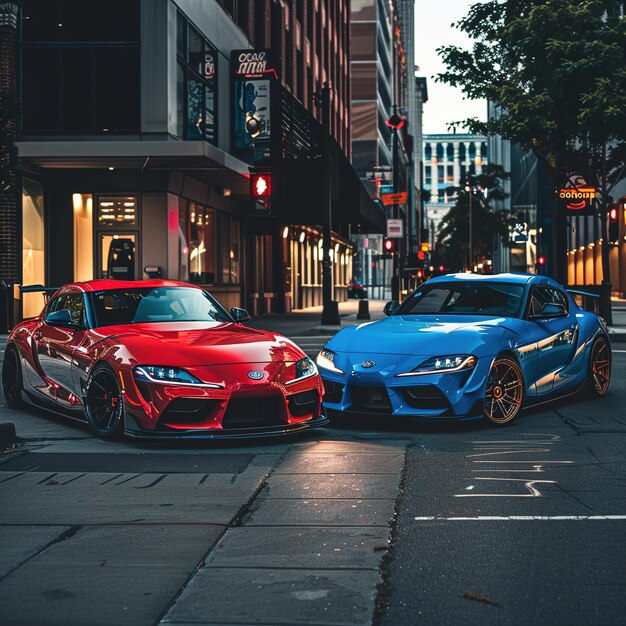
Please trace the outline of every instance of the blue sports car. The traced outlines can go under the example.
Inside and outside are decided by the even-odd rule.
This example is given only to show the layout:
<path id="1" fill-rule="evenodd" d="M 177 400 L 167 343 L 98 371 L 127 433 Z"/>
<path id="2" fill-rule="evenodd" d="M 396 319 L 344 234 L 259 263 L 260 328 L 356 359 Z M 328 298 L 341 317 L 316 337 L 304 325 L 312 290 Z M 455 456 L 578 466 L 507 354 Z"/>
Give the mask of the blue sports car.
<path id="1" fill-rule="evenodd" d="M 468 419 L 485 418 L 494 424 L 507 424 L 516 418 L 522 406 L 572 394 L 584 386 L 592 396 L 602 396 L 607 393 L 611 375 L 611 350 L 606 326 L 598 315 L 580 308 L 569 293 L 549 277 L 523 274 L 478 275 L 458 274 L 438 277 L 423 284 L 401 303 L 391 302 L 385 306 L 386 319 L 345 328 L 332 338 L 318 355 L 317 361 L 325 388 L 324 405 L 330 415 L 392 415 L 399 418 L 406 417 Z"/>

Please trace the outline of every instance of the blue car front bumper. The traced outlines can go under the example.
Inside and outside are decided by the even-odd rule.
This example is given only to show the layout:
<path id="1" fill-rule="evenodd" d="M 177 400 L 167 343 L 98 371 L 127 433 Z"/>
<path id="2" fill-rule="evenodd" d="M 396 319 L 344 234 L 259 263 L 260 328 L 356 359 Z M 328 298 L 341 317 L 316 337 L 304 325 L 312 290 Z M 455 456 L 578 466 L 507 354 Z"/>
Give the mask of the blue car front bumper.
<path id="1" fill-rule="evenodd" d="M 331 415 L 339 413 L 349 415 L 388 415 L 400 417 L 417 417 L 429 419 L 474 419 L 483 416 L 483 404 L 488 376 L 494 357 L 479 358 L 473 369 L 455 372 L 406 376 L 397 375 L 406 372 L 406 360 L 401 356 L 344 353 L 339 360 L 345 371 L 344 375 L 319 367 L 325 387 L 324 405 Z M 375 360 L 375 366 L 365 367 L 361 363 Z"/>

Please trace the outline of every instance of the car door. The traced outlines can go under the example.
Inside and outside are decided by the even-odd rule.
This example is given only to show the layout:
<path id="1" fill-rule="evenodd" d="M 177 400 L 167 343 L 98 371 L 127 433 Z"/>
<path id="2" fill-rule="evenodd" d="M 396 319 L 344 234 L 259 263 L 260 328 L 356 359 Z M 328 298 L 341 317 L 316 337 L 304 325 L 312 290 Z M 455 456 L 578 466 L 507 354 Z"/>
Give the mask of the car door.
<path id="1" fill-rule="evenodd" d="M 60 294 L 50 302 L 45 311 L 42 321 L 35 329 L 33 333 L 35 352 L 42 377 L 42 384 L 36 386 L 43 395 L 65 406 L 74 407 L 77 391 L 74 387 L 72 367 L 73 353 L 77 344 L 83 341 L 87 329 L 84 296 L 79 292 Z"/>
<path id="2" fill-rule="evenodd" d="M 567 382 L 567 378 L 562 378 L 557 376 L 572 360 L 578 336 L 578 325 L 574 313 L 570 311 L 569 300 L 563 292 L 556 288 L 548 286 L 536 286 L 531 290 L 526 316 L 533 329 L 537 344 L 536 361 L 536 389 L 537 395 L 543 395 L 551 393 L 556 387 Z"/>

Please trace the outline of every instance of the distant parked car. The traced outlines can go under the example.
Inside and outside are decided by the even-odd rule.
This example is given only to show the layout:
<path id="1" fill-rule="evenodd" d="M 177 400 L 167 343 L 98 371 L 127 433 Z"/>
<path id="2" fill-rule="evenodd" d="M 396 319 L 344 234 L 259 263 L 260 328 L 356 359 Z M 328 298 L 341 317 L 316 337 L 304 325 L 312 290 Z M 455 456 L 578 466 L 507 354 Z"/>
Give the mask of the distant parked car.
<path id="1" fill-rule="evenodd" d="M 485 419 L 497 426 L 514 421 L 523 406 L 570 394 L 585 386 L 591 396 L 600 397 L 607 393 L 611 377 L 611 352 L 606 326 L 598 315 L 581 309 L 560 285 L 545 276 L 510 274 L 493 275 L 457 274 L 436 277 L 420 286 L 401 303 L 391 302 L 385 306 L 386 319 L 343 329 L 328 342 L 317 358 L 325 389 L 324 404 L 330 415 L 372 415 L 399 418 L 418 417 L 430 419 Z"/>
<path id="2" fill-rule="evenodd" d="M 66 285 L 50 299 L 40 316 L 18 323 L 8 339 L 2 370 L 2 383 L 6 401 L 11 408 L 19 408 L 24 401 L 88 423 L 96 434 L 107 439 L 124 434 L 139 437 L 254 437 L 286 434 L 327 423 L 321 404 L 322 386 L 316 365 L 295 343 L 280 335 L 247 327 L 241 323 L 250 319 L 246 311 L 235 307 L 228 313 L 209 293 L 196 286 L 170 281 L 123 281 L 106 279 Z"/>
<path id="3" fill-rule="evenodd" d="M 347 297 L 349 298 L 362 299 L 367 298 L 367 292 L 364 287 L 362 282 L 356 277 L 353 277 L 350 281 L 348 287 Z"/>

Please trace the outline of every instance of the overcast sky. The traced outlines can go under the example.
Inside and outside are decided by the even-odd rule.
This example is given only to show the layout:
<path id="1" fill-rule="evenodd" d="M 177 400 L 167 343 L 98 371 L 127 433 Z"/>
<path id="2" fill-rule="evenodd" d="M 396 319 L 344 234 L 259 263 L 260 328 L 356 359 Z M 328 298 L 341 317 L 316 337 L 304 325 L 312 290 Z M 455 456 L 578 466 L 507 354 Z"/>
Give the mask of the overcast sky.
<path id="1" fill-rule="evenodd" d="M 415 64 L 419 67 L 418 75 L 427 77 L 427 84 L 429 100 L 424 107 L 423 132 L 427 134 L 453 132 L 446 127 L 449 122 L 474 116 L 486 119 L 486 102 L 482 100 L 474 101 L 464 99 L 462 91 L 440 83 L 435 83 L 433 76 L 446 69 L 435 50 L 442 45 L 453 44 L 468 48 L 470 44 L 466 36 L 450 25 L 467 14 L 469 7 L 478 0 L 439 0 L 435 2 L 428 2 L 417 0 L 415 4 L 416 24 Z M 463 132 L 462 128 L 457 128 L 457 132 Z"/>

